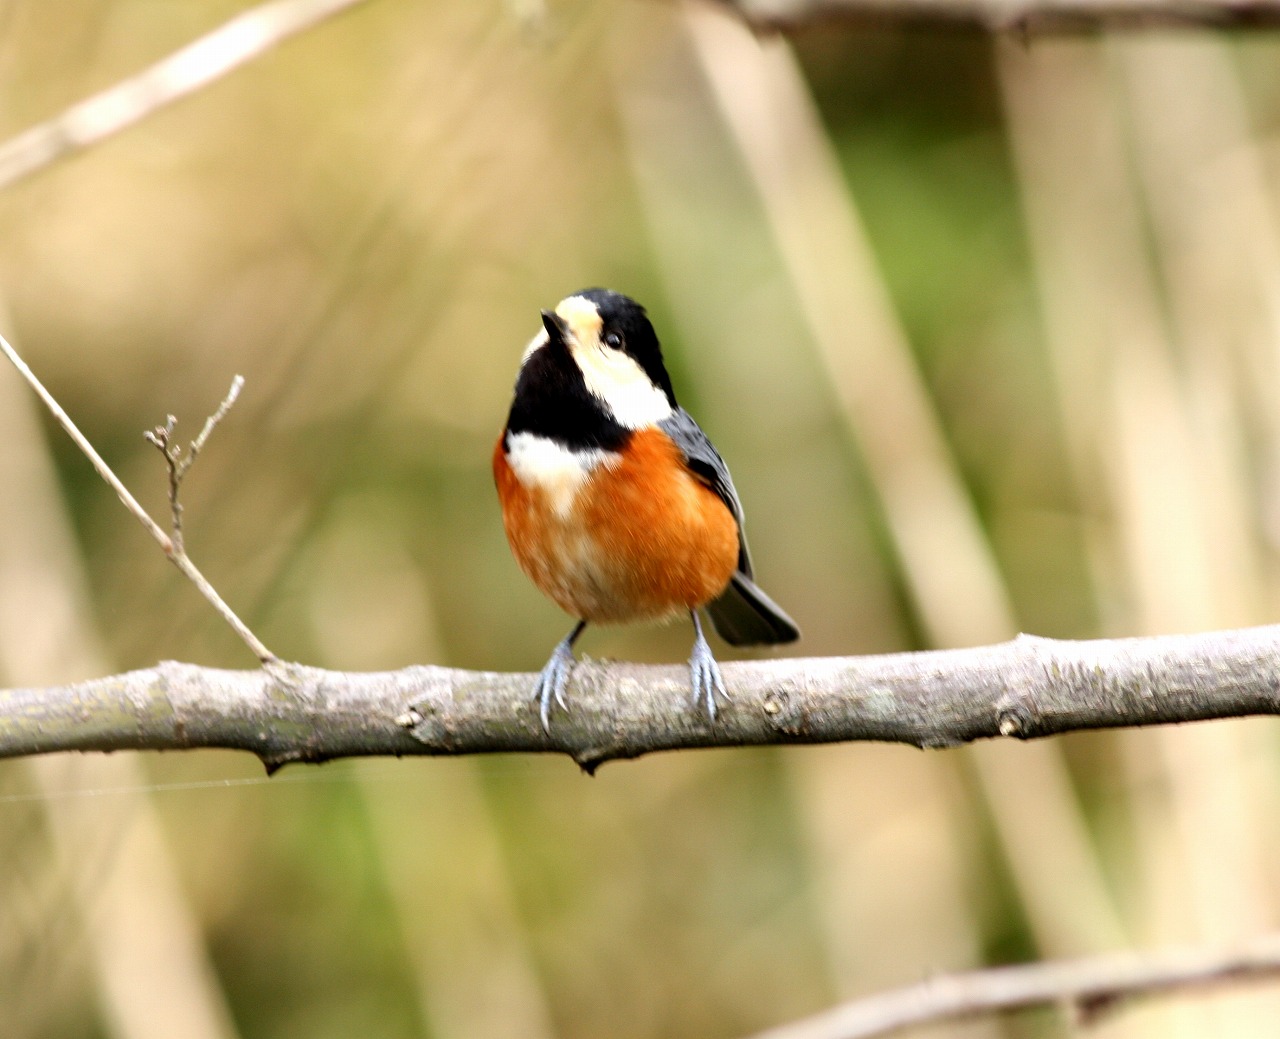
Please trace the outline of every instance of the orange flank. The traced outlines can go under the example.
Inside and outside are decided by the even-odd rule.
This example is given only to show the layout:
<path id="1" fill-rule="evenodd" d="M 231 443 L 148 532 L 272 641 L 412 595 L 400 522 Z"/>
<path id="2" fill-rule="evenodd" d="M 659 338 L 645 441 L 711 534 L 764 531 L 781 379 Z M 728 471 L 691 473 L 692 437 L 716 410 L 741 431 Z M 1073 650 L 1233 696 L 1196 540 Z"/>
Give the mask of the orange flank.
<path id="1" fill-rule="evenodd" d="M 658 429 L 636 430 L 618 457 L 596 465 L 565 509 L 556 507 L 546 489 L 524 484 L 507 462 L 500 438 L 492 461 L 507 537 L 518 564 L 540 590 L 572 616 L 597 624 L 661 618 L 701 606 L 717 597 L 727 586 L 738 560 L 738 530 L 732 513 L 716 494 L 689 471 L 678 448 Z"/>

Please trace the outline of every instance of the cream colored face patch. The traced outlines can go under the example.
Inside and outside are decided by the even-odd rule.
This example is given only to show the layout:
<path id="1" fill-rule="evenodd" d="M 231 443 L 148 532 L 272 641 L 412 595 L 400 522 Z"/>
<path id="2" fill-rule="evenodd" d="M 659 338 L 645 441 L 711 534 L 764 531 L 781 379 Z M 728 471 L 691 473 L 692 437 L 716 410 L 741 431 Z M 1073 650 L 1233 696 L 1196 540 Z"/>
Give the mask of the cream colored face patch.
<path id="1" fill-rule="evenodd" d="M 599 345 L 602 328 L 602 319 L 595 304 L 581 296 L 570 296 L 561 301 L 554 311 L 567 325 L 574 338 L 581 344 Z"/>
<path id="2" fill-rule="evenodd" d="M 582 296 L 570 296 L 557 305 L 556 313 L 569 328 L 568 344 L 571 354 L 581 370 L 588 390 L 605 405 L 619 424 L 631 430 L 650 427 L 669 417 L 673 409 L 663 390 L 656 386 L 636 361 L 623 351 L 607 347 L 601 342 L 602 320 L 594 303 Z"/>
<path id="3" fill-rule="evenodd" d="M 507 461 L 515 475 L 526 488 L 539 490 L 546 495 L 555 513 L 562 517 L 568 516 L 578 493 L 592 471 L 602 465 L 616 465 L 621 459 L 616 453 L 597 449 L 573 450 L 554 440 L 529 432 L 510 434 L 506 447 Z"/>

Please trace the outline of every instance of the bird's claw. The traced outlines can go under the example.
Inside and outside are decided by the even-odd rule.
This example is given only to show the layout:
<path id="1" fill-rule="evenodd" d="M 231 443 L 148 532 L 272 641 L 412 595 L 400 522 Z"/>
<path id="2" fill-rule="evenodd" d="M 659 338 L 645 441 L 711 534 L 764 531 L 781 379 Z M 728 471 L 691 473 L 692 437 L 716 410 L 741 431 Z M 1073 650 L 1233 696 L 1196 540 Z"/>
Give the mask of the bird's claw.
<path id="1" fill-rule="evenodd" d="M 538 701 L 541 722 L 545 733 L 550 734 L 550 715 L 553 703 L 566 710 L 567 706 L 564 694 L 575 661 L 570 640 L 565 638 L 556 648 L 541 672 L 534 688 L 534 699 Z"/>
<path id="2" fill-rule="evenodd" d="M 692 654 L 689 662 L 690 666 L 692 697 L 695 708 L 704 707 L 709 721 L 715 722 L 717 708 L 716 701 L 717 695 L 727 701 L 731 699 L 727 691 L 718 665 L 699 627 Z"/>

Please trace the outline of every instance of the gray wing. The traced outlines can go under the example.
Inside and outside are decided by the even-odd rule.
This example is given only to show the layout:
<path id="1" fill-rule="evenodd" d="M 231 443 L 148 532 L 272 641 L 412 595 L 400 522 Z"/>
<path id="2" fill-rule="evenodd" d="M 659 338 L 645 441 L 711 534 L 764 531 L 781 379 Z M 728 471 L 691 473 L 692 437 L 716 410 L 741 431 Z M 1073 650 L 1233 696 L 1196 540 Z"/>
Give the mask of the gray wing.
<path id="1" fill-rule="evenodd" d="M 711 488 L 730 510 L 737 524 L 739 548 L 737 570 L 721 595 L 705 606 L 717 631 L 726 642 L 736 646 L 786 643 L 799 638 L 799 629 L 787 614 L 754 583 L 752 566 L 745 537 L 742 506 L 725 463 L 693 418 L 682 409 L 677 409 L 673 416 L 657 424 L 680 448 L 691 471 Z"/>
<path id="2" fill-rule="evenodd" d="M 749 578 L 754 575 L 744 531 L 744 518 L 741 503 L 726 465 L 710 441 L 692 417 L 682 408 L 678 408 L 670 417 L 658 423 L 658 427 L 670 437 L 683 453 L 688 466 L 728 507 L 734 518 L 738 529 L 739 551 L 737 571 Z"/>

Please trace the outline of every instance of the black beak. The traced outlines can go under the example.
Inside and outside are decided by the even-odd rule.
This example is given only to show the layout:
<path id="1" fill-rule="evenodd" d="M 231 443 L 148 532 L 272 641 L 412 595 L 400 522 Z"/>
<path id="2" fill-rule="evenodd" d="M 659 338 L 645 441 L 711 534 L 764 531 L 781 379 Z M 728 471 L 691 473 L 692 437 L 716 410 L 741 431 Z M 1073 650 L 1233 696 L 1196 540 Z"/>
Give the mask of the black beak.
<path id="1" fill-rule="evenodd" d="M 563 341 L 568 335 L 568 327 L 565 321 L 557 314 L 552 311 L 542 310 L 541 315 L 544 327 L 552 341 Z"/>

